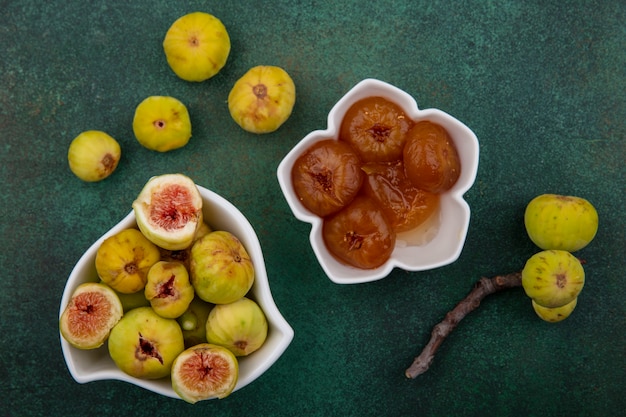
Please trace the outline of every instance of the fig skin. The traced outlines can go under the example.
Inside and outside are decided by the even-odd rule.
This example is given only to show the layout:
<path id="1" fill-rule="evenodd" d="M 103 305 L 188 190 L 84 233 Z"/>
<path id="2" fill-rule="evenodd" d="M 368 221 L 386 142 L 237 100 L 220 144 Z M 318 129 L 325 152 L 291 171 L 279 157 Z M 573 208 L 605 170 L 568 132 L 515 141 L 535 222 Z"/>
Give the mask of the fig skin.
<path id="1" fill-rule="evenodd" d="M 149 240 L 159 247 L 168 250 L 185 250 L 193 243 L 197 232 L 203 222 L 203 216 L 202 209 L 203 201 L 198 189 L 192 179 L 179 173 L 152 177 L 145 185 L 132 205 L 138 227 L 145 236 Z"/>
<path id="2" fill-rule="evenodd" d="M 228 106 L 231 117 L 241 128 L 251 133 L 264 134 L 276 131 L 291 115 L 296 99 L 296 89 L 293 80 L 285 70 L 276 66 L 264 66 L 260 65 L 252 68 L 236 81 L 228 96 Z"/>
<path id="3" fill-rule="evenodd" d="M 460 158 L 455 144 L 446 129 L 442 126 L 429 121 L 422 121 L 415 124 L 407 133 L 407 138 L 402 155 L 407 178 L 418 188 L 434 193 L 442 193 L 452 188 L 460 176 L 461 170 Z"/>
<path id="4" fill-rule="evenodd" d="M 538 317 L 547 322 L 554 323 L 564 320 L 571 315 L 577 304 L 578 297 L 574 299 L 574 300 L 560 307 L 552 308 L 544 307 L 540 305 L 533 300 L 531 300 L 532 306 L 534 310 Z"/>
<path id="5" fill-rule="evenodd" d="M 104 284 L 90 282 L 79 285 L 73 292 L 71 297 L 60 318 L 59 325 L 62 336 L 73 346 L 80 349 L 94 349 L 102 346 L 109 336 L 112 328 L 116 325 L 123 315 L 123 308 L 119 298 L 113 289 Z"/>
<path id="6" fill-rule="evenodd" d="M 186 106 L 179 100 L 173 97 L 167 96 L 150 96 L 145 99 L 136 107 L 132 125 L 134 134 L 138 142 L 143 146 L 148 149 L 159 152 L 166 152 L 183 147 L 188 143 L 192 135 L 191 120 Z"/>
<path id="7" fill-rule="evenodd" d="M 68 163 L 71 171 L 80 179 L 87 182 L 98 182 L 110 176 L 117 168 L 121 155 L 121 148 L 118 142 L 108 134 L 104 132 L 96 130 L 91 130 L 80 133 L 71 143 L 68 150 Z"/>
<path id="8" fill-rule="evenodd" d="M 233 302 L 244 296 L 249 291 L 253 284 L 255 275 L 254 266 L 250 257 L 245 248 L 238 238 L 228 231 L 215 231 L 206 235 L 194 243 L 191 249 L 190 270 L 191 281 L 197 296 L 207 302 L 215 304 L 225 304 Z"/>
<path id="9" fill-rule="evenodd" d="M 264 343 L 266 339 L 268 330 L 268 324 L 264 313 L 258 304 L 254 301 L 246 297 L 242 298 L 232 303 L 220 305 L 216 305 L 211 311 L 206 322 L 206 336 L 208 342 L 228 348 L 237 357 L 249 355 L 259 349 Z"/>
<path id="10" fill-rule="evenodd" d="M 216 17 L 210 14 L 202 12 L 192 12 L 177 19 L 168 30 L 164 38 L 162 46 L 169 66 L 176 75 L 184 80 L 192 82 L 202 82 L 216 75 L 226 64 L 231 48 L 230 38 L 224 24 Z"/>
<path id="11" fill-rule="evenodd" d="M 403 149 L 405 145 L 407 132 L 413 126 L 413 122 L 399 105 L 385 98 L 377 96 L 373 96 L 359 100 L 348 109 L 341 123 L 339 136 L 340 140 L 345 141 L 351 145 L 364 162 L 392 162 L 401 158 Z"/>
<path id="12" fill-rule="evenodd" d="M 311 146 L 297 159 L 293 166 L 291 174 L 294 190 L 300 201 L 307 209 L 320 217 L 324 217 L 340 210 L 352 201 L 358 193 L 364 180 L 365 176 L 361 168 L 361 162 L 358 156 L 347 143 L 331 139 L 325 139 Z"/>
<path id="13" fill-rule="evenodd" d="M 186 349 L 198 344 L 207 342 L 206 331 L 206 324 L 209 315 L 214 305 L 203 300 L 196 296 L 195 296 L 185 312 L 176 319 L 182 330 Z"/>
<path id="14" fill-rule="evenodd" d="M 331 254 L 342 263 L 362 269 L 373 269 L 381 266 L 389 259 L 395 247 L 396 235 L 384 213 L 376 201 L 371 198 L 359 195 L 347 207 L 325 218 L 322 227 L 322 235 L 326 246 Z"/>
<path id="15" fill-rule="evenodd" d="M 159 261 L 152 266 L 148 272 L 146 285 L 144 291 L 145 298 L 149 301 L 151 306 L 156 313 L 162 317 L 167 318 L 177 318 L 185 312 L 194 297 L 194 290 L 190 282 L 188 272 L 183 263 L 175 262 Z"/>
<path id="16" fill-rule="evenodd" d="M 173 319 L 167 319 L 160 316 L 150 307 L 140 307 L 127 312 L 113 328 L 108 340 L 108 348 L 111 357 L 120 370 L 131 376 L 142 379 L 158 379 L 169 375 L 173 361 L 184 349 L 184 341 L 181 329 L 177 322 Z"/>
<path id="17" fill-rule="evenodd" d="M 598 214 L 595 208 L 588 200 L 578 197 L 553 194 L 542 194 L 530 201 L 526 208 L 524 216 L 525 227 L 529 237 L 538 247 L 545 250 L 552 249 L 575 252 L 584 248 L 594 239 L 598 229 Z"/>
<path id="18" fill-rule="evenodd" d="M 239 375 L 239 364 L 237 358 L 227 348 L 207 343 L 202 343 L 187 349 L 174 360 L 171 371 L 172 388 L 185 401 L 193 404 L 199 401 L 216 398 L 222 399 L 230 395 L 236 386 Z"/>
<path id="19" fill-rule="evenodd" d="M 147 281 L 147 272 L 153 264 L 159 261 L 160 255 L 158 247 L 151 242 L 137 229 L 126 229 L 106 239 L 97 250 L 95 262 L 96 271 L 101 280 L 118 292 L 128 294 L 143 290 Z"/>
<path id="20" fill-rule="evenodd" d="M 547 250 L 535 254 L 528 259 L 522 271 L 522 285 L 527 296 L 543 307 L 554 308 L 564 306 L 577 298 L 584 285 L 585 279 L 585 273 L 581 262 L 569 252 L 560 250 Z"/>

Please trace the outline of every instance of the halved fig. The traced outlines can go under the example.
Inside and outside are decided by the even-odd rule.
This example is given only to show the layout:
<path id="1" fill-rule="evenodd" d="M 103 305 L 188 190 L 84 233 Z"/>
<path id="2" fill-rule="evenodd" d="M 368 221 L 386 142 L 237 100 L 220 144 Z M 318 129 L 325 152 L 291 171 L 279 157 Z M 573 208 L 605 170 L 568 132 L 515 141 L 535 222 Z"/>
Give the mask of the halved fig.
<path id="1" fill-rule="evenodd" d="M 113 289 L 104 284 L 90 282 L 79 285 L 74 291 L 68 304 L 61 315 L 59 325 L 62 336 L 73 346 L 80 349 L 94 349 L 100 347 L 109 336 L 111 330 L 123 315 L 123 309 L 119 298 Z"/>
<path id="2" fill-rule="evenodd" d="M 159 247 L 169 250 L 181 250 L 187 248 L 192 244 L 197 230 L 202 223 L 202 198 L 193 180 L 182 174 L 165 174 L 150 179 L 144 187 L 132 205 L 139 228 L 146 237 Z"/>
<path id="3" fill-rule="evenodd" d="M 214 398 L 222 399 L 229 395 L 235 387 L 238 379 L 239 367 L 238 362 L 233 353 L 226 348 L 208 343 L 202 343 L 187 349 L 177 356 L 172 365 L 171 374 L 172 386 L 175 392 L 184 400 L 191 403 Z"/>

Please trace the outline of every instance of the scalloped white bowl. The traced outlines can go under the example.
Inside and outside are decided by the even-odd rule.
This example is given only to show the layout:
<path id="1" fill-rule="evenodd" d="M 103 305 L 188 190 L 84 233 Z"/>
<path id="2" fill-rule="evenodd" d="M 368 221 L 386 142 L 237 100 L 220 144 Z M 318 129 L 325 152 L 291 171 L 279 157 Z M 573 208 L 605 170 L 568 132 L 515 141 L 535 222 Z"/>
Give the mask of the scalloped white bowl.
<path id="1" fill-rule="evenodd" d="M 369 282 L 385 278 L 395 267 L 410 271 L 420 271 L 432 269 L 452 263 L 460 256 L 466 237 L 470 219 L 470 209 L 463 197 L 473 184 L 476 177 L 479 158 L 479 146 L 477 137 L 466 125 L 443 111 L 436 109 L 419 109 L 415 100 L 410 95 L 394 86 L 376 79 L 365 79 L 357 84 L 338 101 L 328 114 L 327 129 L 310 132 L 287 154 L 278 166 L 277 175 L 280 186 L 290 208 L 297 219 L 312 224 L 309 239 L 313 250 L 322 268 L 330 280 L 339 284 L 352 284 Z M 461 175 L 453 188 L 441 195 L 441 208 L 439 214 L 439 227 L 435 236 L 425 244 L 418 245 L 410 244 L 399 238 L 389 260 L 377 269 L 360 269 L 346 265 L 336 260 L 328 251 L 322 237 L 322 219 L 311 212 L 302 205 L 294 191 L 291 174 L 294 163 L 303 152 L 315 143 L 330 138 L 337 139 L 342 119 L 352 104 L 364 98 L 378 96 L 386 98 L 401 106 L 409 117 L 415 120 L 428 120 L 441 125 L 448 131 L 458 150 L 461 163 Z"/>
<path id="2" fill-rule="evenodd" d="M 248 356 L 239 358 L 239 379 L 233 392 L 239 390 L 257 379 L 275 363 L 284 352 L 293 339 L 294 332 L 277 308 L 271 294 L 262 251 L 258 238 L 252 226 L 240 211 L 224 198 L 205 188 L 197 186 L 203 199 L 203 212 L 205 221 L 215 230 L 226 230 L 238 237 L 246 248 L 255 266 L 255 280 L 249 294 L 256 300 L 266 314 L 269 326 L 267 339 L 260 349 Z M 72 347 L 64 338 L 60 337 L 63 354 L 71 376 L 79 383 L 84 383 L 102 380 L 117 380 L 124 381 L 171 398 L 180 398 L 172 389 L 170 379 L 144 380 L 132 377 L 119 370 L 109 356 L 107 344 L 95 350 L 82 350 Z M 133 211 L 95 242 L 80 258 L 69 277 L 63 293 L 60 306 L 59 317 L 76 287 L 83 282 L 98 281 L 95 265 L 95 258 L 97 250 L 103 241 L 110 236 L 126 228 L 137 227 Z"/>

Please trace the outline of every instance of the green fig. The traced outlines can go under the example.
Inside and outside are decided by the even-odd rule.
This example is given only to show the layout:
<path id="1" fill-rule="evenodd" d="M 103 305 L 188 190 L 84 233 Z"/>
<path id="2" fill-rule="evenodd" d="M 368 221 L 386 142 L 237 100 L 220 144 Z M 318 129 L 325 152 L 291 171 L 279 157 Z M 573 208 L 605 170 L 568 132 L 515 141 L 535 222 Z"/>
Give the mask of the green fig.
<path id="1" fill-rule="evenodd" d="M 524 216 L 524 222 L 529 237 L 538 247 L 544 250 L 554 249 L 575 252 L 587 246 L 594 238 L 598 229 L 598 213 L 590 202 L 580 197 L 551 194 L 544 194 L 536 197 L 527 205 Z"/>
<path id="2" fill-rule="evenodd" d="M 233 302 L 244 296 L 250 289 L 254 281 L 254 267 L 251 259 L 245 248 L 239 239 L 229 232 L 225 231 L 214 231 L 204 236 L 195 242 L 191 249 L 190 269 L 191 281 L 197 295 L 205 301 L 215 304 L 225 304 Z"/>
<path id="3" fill-rule="evenodd" d="M 113 328 L 108 340 L 108 347 L 111 358 L 121 371 L 131 376 L 143 379 L 158 379 L 169 375 L 173 361 L 184 349 L 184 342 L 182 332 L 177 322 L 173 319 L 164 318 L 155 313 L 151 307 L 140 307 L 127 312 Z"/>
<path id="4" fill-rule="evenodd" d="M 268 324 L 265 315 L 260 307 L 257 303 L 250 299 L 244 297 L 234 302 L 228 304 L 216 305 L 210 312 L 206 325 L 206 335 L 208 342 L 228 348 L 232 352 L 237 356 L 246 356 L 260 348 L 266 340 L 268 329 Z"/>
<path id="5" fill-rule="evenodd" d="M 210 312 L 214 305 L 204 301 L 198 297 L 194 297 L 186 311 L 181 316 L 176 319 L 182 330 L 186 349 L 187 348 L 202 343 L 207 343 L 206 332 L 206 323 Z"/>
<path id="6" fill-rule="evenodd" d="M 537 303 L 533 300 L 531 300 L 533 308 L 538 317 L 545 321 L 552 323 L 560 322 L 570 316 L 573 311 L 576 307 L 578 298 L 575 298 L 574 300 L 560 307 L 552 308 L 544 307 Z"/>
<path id="7" fill-rule="evenodd" d="M 584 285 L 585 279 L 585 272 L 579 260 L 567 251 L 555 250 L 547 250 L 538 253 L 529 258 L 522 271 L 522 285 L 527 295 L 538 304 L 544 307 L 553 308 L 560 307 L 571 302 L 578 296 Z"/>

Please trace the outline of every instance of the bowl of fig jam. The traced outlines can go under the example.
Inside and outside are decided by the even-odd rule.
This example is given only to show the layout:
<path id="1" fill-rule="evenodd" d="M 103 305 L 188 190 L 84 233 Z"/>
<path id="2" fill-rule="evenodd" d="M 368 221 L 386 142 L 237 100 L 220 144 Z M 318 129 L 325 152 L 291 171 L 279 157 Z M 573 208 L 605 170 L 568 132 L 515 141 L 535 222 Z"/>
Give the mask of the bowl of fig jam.
<path id="1" fill-rule="evenodd" d="M 479 146 L 477 137 L 465 124 L 440 109 L 419 109 L 413 97 L 397 87 L 376 79 L 365 79 L 354 86 L 336 103 L 329 113 L 326 129 L 312 131 L 296 144 L 278 165 L 277 176 L 282 192 L 294 216 L 301 221 L 311 224 L 309 239 L 316 258 L 329 279 L 338 284 L 350 284 L 370 282 L 384 278 L 395 268 L 411 271 L 423 271 L 445 266 L 457 260 L 462 252 L 470 221 L 470 207 L 463 197 L 475 181 L 479 159 Z"/>

